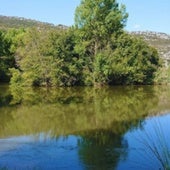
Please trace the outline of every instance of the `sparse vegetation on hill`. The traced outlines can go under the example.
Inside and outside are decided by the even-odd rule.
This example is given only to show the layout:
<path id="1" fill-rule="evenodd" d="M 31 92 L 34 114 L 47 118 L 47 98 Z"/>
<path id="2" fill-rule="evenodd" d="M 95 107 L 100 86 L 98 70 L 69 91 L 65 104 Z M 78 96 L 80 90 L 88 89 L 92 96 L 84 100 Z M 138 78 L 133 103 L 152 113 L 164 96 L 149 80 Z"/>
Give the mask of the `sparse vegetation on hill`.
<path id="1" fill-rule="evenodd" d="M 14 17 L 4 16 L 0 15 L 0 29 L 18 28 L 27 28 L 36 27 L 40 29 L 50 29 L 61 28 L 66 29 L 69 27 L 60 24 L 60 25 L 55 26 L 55 25 L 50 23 L 37 21 L 36 20 L 21 18 L 23 17 Z"/>

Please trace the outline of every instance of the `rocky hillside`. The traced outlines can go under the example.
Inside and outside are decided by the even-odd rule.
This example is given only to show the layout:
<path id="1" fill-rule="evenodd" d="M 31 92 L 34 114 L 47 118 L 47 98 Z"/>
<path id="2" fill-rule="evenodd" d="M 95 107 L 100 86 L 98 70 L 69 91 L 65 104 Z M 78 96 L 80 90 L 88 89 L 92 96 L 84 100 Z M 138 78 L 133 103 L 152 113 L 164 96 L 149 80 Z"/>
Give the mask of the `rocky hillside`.
<path id="1" fill-rule="evenodd" d="M 147 31 L 145 32 L 137 31 L 139 32 L 134 32 L 130 33 L 133 34 L 133 35 L 141 37 L 152 46 L 156 48 L 158 51 L 160 55 L 164 62 L 165 66 L 166 66 L 170 65 L 170 35 L 163 33 Z"/>
<path id="2" fill-rule="evenodd" d="M 21 17 L 14 17 L 4 16 L 0 15 L 0 27 L 1 29 L 16 28 L 22 28 L 20 27 L 24 28 L 33 27 L 38 27 L 42 29 L 46 29 L 59 28 L 65 29 L 68 27 L 63 25 L 58 25 L 56 26 L 53 24 L 48 23 L 44 22 L 42 22 L 30 19 L 26 19 Z"/>

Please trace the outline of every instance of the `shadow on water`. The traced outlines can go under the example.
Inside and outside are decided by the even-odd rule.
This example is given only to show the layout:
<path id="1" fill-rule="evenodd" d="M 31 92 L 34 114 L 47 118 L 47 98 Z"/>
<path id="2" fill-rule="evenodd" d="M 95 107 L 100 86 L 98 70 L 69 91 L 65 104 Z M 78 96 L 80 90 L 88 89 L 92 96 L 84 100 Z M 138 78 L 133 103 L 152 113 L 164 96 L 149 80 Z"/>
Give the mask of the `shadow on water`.
<path id="1" fill-rule="evenodd" d="M 154 116 L 158 114 L 162 114 L 170 110 L 169 102 L 170 100 L 170 92 L 168 86 L 131 86 L 127 87 L 115 87 L 91 88 L 90 87 L 84 88 L 83 87 L 50 89 L 44 88 L 24 88 L 16 89 L 0 88 L 0 100 L 2 101 L 0 107 L 0 143 L 3 144 L 3 140 L 10 142 L 15 141 L 13 137 L 18 137 L 22 142 L 16 145 L 15 148 L 21 147 L 22 157 L 26 156 L 28 152 L 32 155 L 36 155 L 31 159 L 24 162 L 27 166 L 32 160 L 39 159 L 39 163 L 35 162 L 29 168 L 38 167 L 42 169 L 55 169 L 56 167 L 60 168 L 65 165 L 61 163 L 64 161 L 73 160 L 71 165 L 66 164 L 65 166 L 70 166 L 76 169 L 115 169 L 119 167 L 120 162 L 127 159 L 129 154 L 128 152 L 129 148 L 128 140 L 123 136 L 127 133 L 138 129 L 142 129 L 146 121 L 144 121 L 147 117 Z M 1 154 L 2 145 L 0 147 L 0 159 L 3 160 L 0 164 L 5 163 L 10 160 L 12 163 L 7 164 L 7 167 L 14 169 L 16 167 L 25 168 L 23 164 L 23 167 L 13 163 L 14 157 L 10 156 L 13 154 L 8 145 L 5 152 L 8 156 L 2 159 Z M 63 142 L 69 143 L 76 146 L 70 148 L 68 155 L 69 159 L 64 153 L 59 151 L 62 144 L 61 137 Z M 35 151 L 26 148 L 25 143 L 28 143 L 31 137 L 32 148 L 36 147 Z M 56 152 L 52 151 L 50 159 L 47 155 L 47 151 L 54 147 Z M 39 156 L 38 152 L 42 152 L 47 156 L 40 159 L 36 158 Z M 42 142 L 47 144 L 48 150 L 44 151 L 44 146 L 41 146 Z M 59 161 L 57 154 L 63 155 L 63 160 Z M 29 139 L 25 138 L 20 139 L 23 136 L 28 136 Z M 78 157 L 76 161 L 71 159 Z M 72 143 L 73 137 L 75 141 Z M 46 164 L 42 162 L 46 160 Z"/>

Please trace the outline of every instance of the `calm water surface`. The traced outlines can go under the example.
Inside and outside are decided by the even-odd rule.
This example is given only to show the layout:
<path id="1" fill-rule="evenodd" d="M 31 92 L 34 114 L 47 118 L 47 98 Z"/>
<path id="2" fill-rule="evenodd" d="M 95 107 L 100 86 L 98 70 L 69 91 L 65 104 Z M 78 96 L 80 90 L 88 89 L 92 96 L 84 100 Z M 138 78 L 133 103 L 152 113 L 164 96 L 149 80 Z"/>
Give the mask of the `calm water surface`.
<path id="1" fill-rule="evenodd" d="M 165 169 L 164 165 L 170 165 L 170 159 L 165 159 L 169 156 L 170 150 L 170 141 L 169 137 L 170 125 L 170 86 L 143 86 L 121 87 L 83 88 L 84 87 L 51 89 L 41 88 L 34 89 L 30 88 L 25 88 L 11 89 L 7 86 L 1 85 L 0 88 L 0 169 L 34 169 L 38 170 L 55 169 L 76 169 L 105 170 L 109 169 L 124 170 L 138 169 L 139 170 L 154 170 Z"/>

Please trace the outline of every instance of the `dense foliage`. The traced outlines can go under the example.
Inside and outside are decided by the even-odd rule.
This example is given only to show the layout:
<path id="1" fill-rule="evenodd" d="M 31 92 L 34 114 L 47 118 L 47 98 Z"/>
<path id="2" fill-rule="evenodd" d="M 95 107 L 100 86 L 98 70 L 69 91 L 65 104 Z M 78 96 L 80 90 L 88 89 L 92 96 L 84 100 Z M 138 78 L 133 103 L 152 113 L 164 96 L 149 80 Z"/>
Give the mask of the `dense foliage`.
<path id="1" fill-rule="evenodd" d="M 9 81 L 10 73 L 9 74 L 9 69 L 10 67 L 14 67 L 15 65 L 15 61 L 13 52 L 11 50 L 11 45 L 12 47 L 11 41 L 12 40 L 8 39 L 7 34 L 5 31 L 1 31 L 0 29 L 0 83 L 1 81 L 5 82 Z"/>
<path id="2" fill-rule="evenodd" d="M 34 86 L 63 86 L 86 85 L 103 85 L 107 84 L 111 85 L 120 84 L 149 84 L 153 83 L 156 71 L 159 67 L 159 58 L 156 50 L 146 44 L 143 40 L 132 36 L 123 31 L 128 16 L 124 6 L 120 6 L 115 0 L 82 0 L 75 13 L 75 25 L 68 29 L 40 29 L 36 27 L 20 29 L 8 29 L 6 32 L 2 31 L 0 35 L 0 56 L 5 56 L 11 62 L 4 62 L 7 60 L 1 60 L 0 62 L 3 66 L 0 67 L 0 71 L 9 75 L 8 71 L 9 67 L 12 75 L 11 80 L 11 85 Z M 1 75 L 1 82 L 3 78 Z"/>

